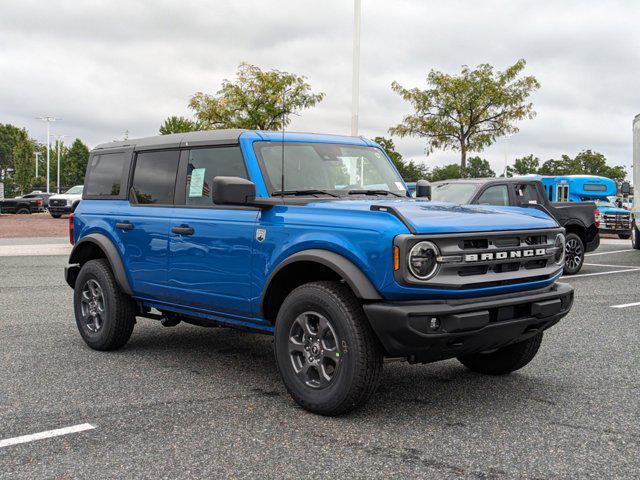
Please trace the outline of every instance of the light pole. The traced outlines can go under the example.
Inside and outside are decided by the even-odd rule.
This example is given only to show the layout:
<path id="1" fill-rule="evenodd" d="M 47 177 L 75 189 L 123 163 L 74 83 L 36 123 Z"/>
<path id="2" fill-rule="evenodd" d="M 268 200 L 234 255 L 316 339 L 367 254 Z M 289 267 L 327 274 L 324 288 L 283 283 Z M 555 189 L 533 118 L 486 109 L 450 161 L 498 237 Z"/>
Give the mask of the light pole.
<path id="1" fill-rule="evenodd" d="M 36 161 L 35 170 L 35 175 L 36 179 L 38 178 L 38 174 L 39 158 L 40 153 L 39 152 L 35 152 Z"/>
<path id="2" fill-rule="evenodd" d="M 61 140 L 67 135 L 57 135 L 57 193 L 60 193 L 60 158 L 62 145 Z"/>
<path id="3" fill-rule="evenodd" d="M 359 78 L 360 44 L 361 16 L 361 0 L 354 0 L 354 21 L 353 44 L 352 95 L 352 107 L 351 130 L 351 136 L 358 136 L 358 122 L 359 100 Z"/>
<path id="4" fill-rule="evenodd" d="M 47 171 L 47 192 L 45 193 L 50 193 L 50 123 L 60 119 L 55 117 L 49 116 L 45 116 L 41 117 L 36 117 L 39 119 L 47 123 L 47 161 L 46 165 Z"/>

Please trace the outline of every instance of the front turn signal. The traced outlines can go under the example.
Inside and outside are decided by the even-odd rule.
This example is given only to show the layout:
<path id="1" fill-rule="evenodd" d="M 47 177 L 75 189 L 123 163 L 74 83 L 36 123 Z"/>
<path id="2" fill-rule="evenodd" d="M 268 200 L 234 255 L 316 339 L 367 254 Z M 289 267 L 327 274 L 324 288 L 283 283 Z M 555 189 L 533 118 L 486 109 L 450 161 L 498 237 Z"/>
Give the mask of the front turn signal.
<path id="1" fill-rule="evenodd" d="M 396 271 L 400 269 L 399 247 L 398 246 L 394 246 L 393 251 L 393 257 L 394 271 Z"/>

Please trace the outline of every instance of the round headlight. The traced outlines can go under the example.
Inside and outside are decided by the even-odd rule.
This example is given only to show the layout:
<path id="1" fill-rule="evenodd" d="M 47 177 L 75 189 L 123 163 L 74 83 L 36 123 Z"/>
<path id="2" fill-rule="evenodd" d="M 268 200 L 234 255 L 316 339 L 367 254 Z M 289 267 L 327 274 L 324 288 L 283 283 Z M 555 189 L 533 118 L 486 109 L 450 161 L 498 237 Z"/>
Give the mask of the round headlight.
<path id="1" fill-rule="evenodd" d="M 431 242 L 427 241 L 422 241 L 413 246 L 409 254 L 408 261 L 408 266 L 411 273 L 417 278 L 421 280 L 426 280 L 434 276 L 438 268 L 437 257 L 439 253 L 437 246 Z"/>
<path id="2" fill-rule="evenodd" d="M 563 265 L 565 258 L 565 236 L 562 234 L 558 234 L 556 237 L 554 246 L 556 249 L 555 253 L 554 258 L 555 263 L 559 265 Z"/>

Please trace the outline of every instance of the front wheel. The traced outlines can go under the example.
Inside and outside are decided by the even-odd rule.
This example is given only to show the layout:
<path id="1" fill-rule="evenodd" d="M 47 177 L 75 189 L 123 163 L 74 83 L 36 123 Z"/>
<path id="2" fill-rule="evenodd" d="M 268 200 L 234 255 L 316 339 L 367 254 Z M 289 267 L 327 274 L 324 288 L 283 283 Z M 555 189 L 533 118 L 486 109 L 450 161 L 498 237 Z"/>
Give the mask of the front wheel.
<path id="1" fill-rule="evenodd" d="M 366 318 L 359 302 L 346 285 L 336 282 L 323 281 L 302 285 L 288 295 L 278 313 L 275 329 L 275 352 L 278 368 L 286 388 L 294 400 L 304 408 L 314 413 L 333 416 L 345 413 L 365 403 L 374 392 L 381 376 L 383 355 L 382 349 Z"/>
<path id="2" fill-rule="evenodd" d="M 50 213 L 53 218 L 57 219 L 61 217 L 61 214 L 58 214 Z"/>
<path id="3" fill-rule="evenodd" d="M 585 252 L 584 245 L 581 238 L 576 233 L 569 233 L 566 237 L 566 251 L 564 271 L 564 275 L 572 275 L 578 273 L 583 265 Z"/>
<path id="4" fill-rule="evenodd" d="M 125 345 L 131 336 L 135 323 L 135 305 L 132 299 L 119 289 L 108 262 L 105 258 L 87 261 L 82 267 L 77 277 L 74 290 L 74 307 L 77 326 L 82 338 L 88 346 L 96 350 L 115 350 Z"/>
<path id="5" fill-rule="evenodd" d="M 458 359 L 461 363 L 474 372 L 493 375 L 502 375 L 510 373 L 523 367 L 529 363 L 535 356 L 538 351 L 544 334 L 541 332 L 536 335 L 524 341 L 509 345 L 488 353 L 479 353 L 458 357 Z"/>

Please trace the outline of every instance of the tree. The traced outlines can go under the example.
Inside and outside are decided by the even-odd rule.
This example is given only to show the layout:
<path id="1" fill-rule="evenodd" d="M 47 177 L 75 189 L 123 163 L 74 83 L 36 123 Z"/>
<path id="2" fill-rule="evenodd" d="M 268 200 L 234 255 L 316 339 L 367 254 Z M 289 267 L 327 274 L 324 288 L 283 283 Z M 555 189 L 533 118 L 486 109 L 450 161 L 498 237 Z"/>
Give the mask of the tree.
<path id="1" fill-rule="evenodd" d="M 89 156 L 89 149 L 80 139 L 76 138 L 67 152 L 61 173 L 62 175 L 61 180 L 62 184 L 69 187 L 74 185 L 83 184 Z"/>
<path id="2" fill-rule="evenodd" d="M 494 177 L 496 176 L 495 172 L 491 169 L 489 162 L 485 159 L 480 158 L 479 156 L 475 156 L 468 159 L 466 173 L 465 177 L 476 178 L 483 178 Z"/>
<path id="3" fill-rule="evenodd" d="M 406 89 L 396 82 L 392 82 L 392 89 L 413 106 L 414 113 L 404 117 L 402 123 L 388 130 L 392 135 L 407 136 L 418 136 L 426 139 L 428 152 L 438 149 L 452 149 L 460 152 L 460 166 L 463 173 L 466 169 L 467 157 L 468 152 L 479 152 L 493 143 L 499 136 L 518 132 L 515 122 L 522 119 L 535 117 L 533 106 L 527 99 L 540 85 L 534 76 L 519 76 L 527 63 L 522 58 L 505 70 L 494 72 L 492 65 L 482 64 L 473 70 L 463 65 L 460 75 L 450 75 L 432 69 L 427 77 L 428 90 L 422 90 L 418 88 Z"/>
<path id="4" fill-rule="evenodd" d="M 428 178 L 429 174 L 428 169 L 424 164 L 416 163 L 413 161 L 406 162 L 400 153 L 395 150 L 394 140 L 383 137 L 376 137 L 372 140 L 380 145 L 387 154 L 404 180 L 407 182 L 412 182 Z"/>
<path id="5" fill-rule="evenodd" d="M 461 169 L 460 165 L 456 164 L 451 164 L 441 167 L 435 167 L 431 173 L 429 181 L 433 182 L 450 179 L 457 179 L 462 177 L 461 173 Z"/>
<path id="6" fill-rule="evenodd" d="M 189 107 L 194 110 L 196 119 L 201 122 L 205 128 L 242 128 L 262 130 L 277 130 L 290 123 L 290 113 L 315 106 L 324 98 L 325 93 L 313 93 L 310 86 L 306 81 L 306 77 L 276 70 L 262 71 L 258 66 L 242 63 L 238 66 L 236 82 L 225 79 L 219 91 L 214 95 L 197 92 L 190 100 Z M 285 108 L 283 108 L 283 93 L 285 98 Z"/>
<path id="7" fill-rule="evenodd" d="M 507 166 L 507 177 L 532 174 L 537 174 L 540 167 L 540 161 L 538 157 L 534 157 L 531 153 L 530 155 L 520 158 L 516 159 L 513 166 Z"/>
<path id="8" fill-rule="evenodd" d="M 574 159 L 567 155 L 562 155 L 560 159 L 551 159 L 543 163 L 537 172 L 541 175 L 569 175 L 576 174 L 597 175 L 613 179 L 617 182 L 621 182 L 625 179 L 627 174 L 624 166 L 616 166 L 612 167 L 606 164 L 606 158 L 603 154 L 589 150 L 581 151 Z"/>
<path id="9" fill-rule="evenodd" d="M 14 171 L 13 176 L 14 189 L 22 195 L 32 190 L 35 178 L 35 155 L 34 142 L 27 137 L 19 140 L 14 147 L 12 153 Z"/>
<path id="10" fill-rule="evenodd" d="M 10 124 L 0 124 L 0 178 L 5 170 L 9 168 L 14 168 L 14 163 L 13 152 L 18 143 L 29 140 L 29 136 L 26 129 L 17 127 Z"/>
<path id="11" fill-rule="evenodd" d="M 163 124 L 159 129 L 159 133 L 163 135 L 175 133 L 182 133 L 194 131 L 203 130 L 204 125 L 201 122 L 193 121 L 184 117 L 172 116 L 166 119 Z"/>

